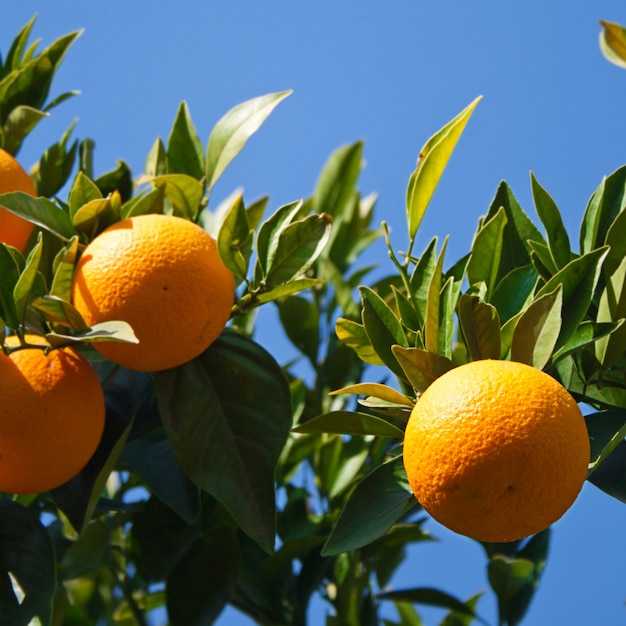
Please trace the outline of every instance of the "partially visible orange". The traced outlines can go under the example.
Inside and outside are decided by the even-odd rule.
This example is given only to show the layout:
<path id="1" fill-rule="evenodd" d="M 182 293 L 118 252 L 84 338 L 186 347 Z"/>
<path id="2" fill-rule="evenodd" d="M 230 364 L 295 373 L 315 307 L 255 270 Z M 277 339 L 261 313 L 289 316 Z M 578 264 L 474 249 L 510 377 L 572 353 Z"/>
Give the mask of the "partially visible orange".
<path id="1" fill-rule="evenodd" d="M 72 286 L 73 303 L 89 325 L 118 319 L 130 324 L 139 340 L 138 344 L 115 342 L 98 342 L 93 346 L 111 361 L 132 369 L 144 371 L 159 371 L 180 365 L 203 353 L 219 335 L 228 321 L 234 301 L 235 285 L 233 276 L 220 259 L 215 240 L 201 227 L 185 219 L 169 215 L 149 214 L 129 218 L 114 224 L 99 235 L 86 247 L 77 265 Z"/>
<path id="2" fill-rule="evenodd" d="M 28 348 L 14 352 L 9 357 L 0 351 L 0 491 L 15 494 L 27 494 L 44 492 L 61 485 L 78 474 L 95 452 L 103 432 L 105 416 L 104 396 L 98 377 L 88 362 L 72 348 L 54 349 L 47 355 L 40 348 Z M 28 343 L 41 344 L 41 337 L 27 336 Z M 8 345 L 18 345 L 17 337 L 8 337 Z"/>
<path id="3" fill-rule="evenodd" d="M 590 443 L 584 419 L 575 400 L 561 384 L 546 373 L 524 364 L 509 361 L 480 360 L 452 369 L 433 382 L 416 402 L 407 426 L 404 443 L 404 462 L 410 485 L 419 502 L 437 520 L 452 530 L 484 542 L 508 542 L 520 539 L 543 530 L 561 517 L 575 500 L 585 480 L 590 458 Z"/>
<path id="4" fill-rule="evenodd" d="M 13 156 L 4 150 L 0 148 L 0 194 L 19 191 L 36 196 L 36 190 L 29 176 Z M 33 229 L 32 223 L 0 207 L 0 241 L 23 251 Z"/>

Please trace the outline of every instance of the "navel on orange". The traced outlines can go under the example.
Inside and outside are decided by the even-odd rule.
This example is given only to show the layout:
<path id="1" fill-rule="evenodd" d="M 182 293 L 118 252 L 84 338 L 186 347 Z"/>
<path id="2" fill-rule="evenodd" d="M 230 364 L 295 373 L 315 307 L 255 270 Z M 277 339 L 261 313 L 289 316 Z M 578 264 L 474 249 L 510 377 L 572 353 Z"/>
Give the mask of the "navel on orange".
<path id="1" fill-rule="evenodd" d="M 419 502 L 435 519 L 454 531 L 487 542 L 507 542 L 521 539 L 544 529 L 560 518 L 574 502 L 584 482 L 590 458 L 590 446 L 584 418 L 574 399 L 562 385 L 546 373 L 524 364 L 509 361 L 483 360 L 469 363 L 450 370 L 431 384 L 417 401 L 408 422 L 404 443 L 404 462 L 410 485 Z"/>
<path id="2" fill-rule="evenodd" d="M 30 178 L 14 157 L 4 150 L 0 148 L 0 194 L 19 191 L 36 196 L 36 191 Z M 33 224 L 0 207 L 0 241 L 23 251 L 33 229 Z"/>
<path id="3" fill-rule="evenodd" d="M 88 362 L 71 348 L 54 349 L 47 355 L 40 348 L 28 348 L 11 353 L 8 357 L 0 350 L 0 491 L 15 494 L 27 494 L 44 492 L 61 485 L 79 473 L 93 455 L 100 441 L 104 427 L 105 411 L 104 395 L 98 377 Z M 26 336 L 29 343 L 40 344 L 40 337 Z M 17 337 L 8 337 L 8 345 L 17 345 Z"/>
<path id="4" fill-rule="evenodd" d="M 147 371 L 159 371 L 180 365 L 203 353 L 219 335 L 229 319 L 235 292 L 234 277 L 220 259 L 215 240 L 198 225 L 179 217 L 156 214 L 150 214 L 128 218 L 116 223 L 97 236 L 85 249 L 76 267 L 72 289 L 73 303 L 90 326 L 104 321 L 121 320 L 130 324 L 139 340 L 138 344 L 115 342 L 95 343 L 96 349 L 111 361 L 132 369 Z"/>

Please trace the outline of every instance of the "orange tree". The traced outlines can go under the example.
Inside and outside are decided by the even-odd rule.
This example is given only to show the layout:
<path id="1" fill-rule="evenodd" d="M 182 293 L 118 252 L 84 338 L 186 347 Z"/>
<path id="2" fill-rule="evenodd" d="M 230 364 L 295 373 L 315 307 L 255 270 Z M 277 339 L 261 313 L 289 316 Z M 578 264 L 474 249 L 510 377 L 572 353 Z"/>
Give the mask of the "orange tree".
<path id="1" fill-rule="evenodd" d="M 420 255 L 413 250 L 420 223 L 443 171 L 478 99 L 426 141 L 407 187 L 408 248 L 397 254 L 385 225 L 372 227 L 375 195 L 362 196 L 358 188 L 363 144 L 341 146 L 324 165 L 311 197 L 270 210 L 268 197 L 248 202 L 238 193 L 213 206 L 211 192 L 224 170 L 288 92 L 264 95 L 236 106 L 217 122 L 204 148 L 183 102 L 166 141 L 159 139 L 149 148 L 143 175 L 136 178 L 123 160 L 105 174 L 93 174 L 93 141 L 72 139 L 73 127 L 44 152 L 32 175 L 37 197 L 3 184 L 0 206 L 36 226 L 24 251 L 0 244 L 0 310 L 5 358 L 15 362 L 20 351 L 41 349 L 44 360 L 69 347 L 86 358 L 97 374 L 105 397 L 106 421 L 99 447 L 75 477 L 35 495 L 3 493 L 0 502 L 0 617 L 5 625 L 139 624 L 162 623 L 184 626 L 213 623 L 229 603 L 260 624 L 306 625 L 311 598 L 318 596 L 328 603 L 327 625 L 421 624 L 419 604 L 447 608 L 442 625 L 488 623 L 480 613 L 480 594 L 461 600 L 450 590 L 389 588 L 408 545 L 431 539 L 422 526 L 427 517 L 410 490 L 402 458 L 403 434 L 411 409 L 434 380 L 456 366 L 482 359 L 519 361 L 552 375 L 583 406 L 592 449 L 587 479 L 613 497 L 624 500 L 626 406 L 624 313 L 626 309 L 625 210 L 626 167 L 604 178 L 582 215 L 578 251 L 573 250 L 556 204 L 533 175 L 530 184 L 543 233 L 522 210 L 507 183 L 501 183 L 465 257 L 448 264 L 445 259 L 446 241 L 433 240 Z M 109 226 L 145 214 L 163 214 L 193 221 L 214 236 L 222 263 L 234 277 L 236 292 L 228 325 L 204 352 L 176 367 L 154 372 L 127 369 L 106 359 L 95 347 L 111 342 L 136 343 L 135 329 L 124 320 L 106 319 L 89 327 L 71 299 L 75 267 L 91 242 Z M 32 21 L 18 34 L 0 63 L 0 147 L 13 156 L 44 114 L 72 93 L 47 102 L 54 72 L 77 34 L 64 36 L 42 51 L 28 44 Z M 489 582 L 498 602 L 498 624 L 520 623 L 546 564 L 550 528 L 510 543 L 484 543 Z M 259 307 L 275 305 L 281 328 L 302 358 L 282 365 L 254 337 Z M 392 273 L 383 279 L 366 281 L 373 268 L 358 266 L 359 255 L 380 235 L 386 238 Z M 611 60 L 623 63 L 624 30 L 604 23 L 603 47 Z M 47 455 L 62 465 L 67 441 L 49 436 Z M 172 319 L 157 300 L 146 309 L 146 317 Z M 364 382 L 373 366 L 382 366 L 387 384 Z"/>

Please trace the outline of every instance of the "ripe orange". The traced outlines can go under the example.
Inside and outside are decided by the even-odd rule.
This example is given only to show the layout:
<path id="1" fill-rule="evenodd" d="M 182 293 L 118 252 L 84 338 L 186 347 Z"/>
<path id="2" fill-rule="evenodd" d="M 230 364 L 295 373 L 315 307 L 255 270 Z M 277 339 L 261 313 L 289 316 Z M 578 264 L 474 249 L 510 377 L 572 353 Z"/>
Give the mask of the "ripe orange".
<path id="1" fill-rule="evenodd" d="M 105 411 L 104 395 L 98 377 L 88 362 L 71 348 L 54 349 L 47 356 L 40 348 L 27 348 L 7 355 L 0 351 L 0 492 L 26 494 L 43 492 L 61 485 L 73 477 L 84 467 L 95 451 L 100 441 L 104 427 Z M 44 345 L 39 336 L 27 336 L 28 343 Z M 18 345 L 17 337 L 6 338 L 9 345 Z"/>
<path id="2" fill-rule="evenodd" d="M 36 197 L 36 191 L 30 178 L 13 156 L 4 150 L 0 148 L 0 194 L 16 191 L 21 191 Z M 33 224 L 0 207 L 0 241 L 1 241 L 23 251 L 33 229 Z"/>
<path id="3" fill-rule="evenodd" d="M 483 360 L 469 363 L 450 370 L 430 385 L 416 403 L 407 426 L 404 444 L 404 462 L 410 485 L 419 502 L 435 519 L 456 532 L 487 542 L 505 542 L 518 540 L 545 529 L 563 515 L 575 500 L 584 482 L 590 458 L 590 444 L 585 422 L 578 405 L 565 388 L 548 374 L 527 365 L 509 361 Z"/>
<path id="4" fill-rule="evenodd" d="M 113 225 L 96 237 L 85 249 L 77 265 L 72 288 L 73 302 L 90 326 L 104 321 L 121 320 L 130 324 L 139 340 L 138 344 L 111 342 L 94 344 L 100 353 L 112 361 L 129 368 L 145 371 L 159 371 L 180 365 L 203 353 L 219 335 L 228 321 L 234 300 L 234 277 L 221 261 L 215 240 L 198 225 L 179 217 L 151 214 L 128 218 Z"/>

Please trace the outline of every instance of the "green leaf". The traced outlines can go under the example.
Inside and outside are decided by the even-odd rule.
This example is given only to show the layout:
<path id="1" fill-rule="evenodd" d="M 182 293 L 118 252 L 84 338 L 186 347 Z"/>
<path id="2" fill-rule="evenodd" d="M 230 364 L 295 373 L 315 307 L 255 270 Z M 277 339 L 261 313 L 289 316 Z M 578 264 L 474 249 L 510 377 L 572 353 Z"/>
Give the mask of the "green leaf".
<path id="1" fill-rule="evenodd" d="M 192 122 L 187 103 L 183 101 L 180 105 L 167 143 L 167 154 L 168 174 L 185 174 L 199 180 L 205 176 L 205 161 L 203 147 Z"/>
<path id="2" fill-rule="evenodd" d="M 623 322 L 621 318 L 618 322 L 611 322 L 601 323 L 590 321 L 583 321 L 561 348 L 554 352 L 553 357 L 553 362 L 578 351 L 583 347 L 589 345 L 615 333 L 622 330 Z"/>
<path id="3" fill-rule="evenodd" d="M 87 324 L 75 307 L 66 300 L 55 296 L 44 295 L 40 297 L 36 297 L 31 304 L 34 309 L 41 313 L 45 320 L 51 323 L 64 326 L 80 332 L 88 329 Z"/>
<path id="4" fill-rule="evenodd" d="M 217 239 L 219 255 L 226 266 L 240 282 L 246 278 L 253 242 L 253 231 L 250 227 L 242 196 L 238 195 L 226 215 L 219 230 Z"/>
<path id="5" fill-rule="evenodd" d="M 132 172 L 128 164 L 122 160 L 118 160 L 114 169 L 97 177 L 94 182 L 104 198 L 118 192 L 122 202 L 126 202 L 132 197 L 134 185 Z"/>
<path id="6" fill-rule="evenodd" d="M 365 546 L 385 534 L 395 522 L 417 504 L 410 490 L 401 457 L 395 457 L 378 467 L 360 481 L 346 502 L 338 520 L 322 550 L 323 556 L 330 556 Z"/>
<path id="7" fill-rule="evenodd" d="M 75 265 L 78 253 L 78 237 L 74 237 L 60 250 L 54 261 L 54 272 L 49 294 L 51 296 L 63 299 L 69 302 L 71 298 L 71 288 L 74 270 Z"/>
<path id="8" fill-rule="evenodd" d="M 183 469 L 196 484 L 219 500 L 228 510 L 238 525 L 269 554 L 274 548 L 275 521 L 274 476 L 275 467 L 292 425 L 290 392 L 282 371 L 271 355 L 257 344 L 243 336 L 226 331 L 204 354 L 180 367 L 154 374 L 158 405 L 165 428 Z"/>
<path id="9" fill-rule="evenodd" d="M 318 351 L 320 347 L 319 314 L 319 308 L 311 301 L 299 296 L 291 296 L 278 300 L 279 317 L 286 335 L 290 340 L 314 365 L 317 363 Z"/>
<path id="10" fill-rule="evenodd" d="M 326 214 L 313 214 L 288 226 L 280 233 L 273 256 L 269 259 L 266 280 L 267 287 L 278 286 L 302 275 L 307 271 L 319 256 L 328 242 L 331 232 L 332 218 Z"/>
<path id="11" fill-rule="evenodd" d="M 531 186 L 536 209 L 539 216 L 546 230 L 548 244 L 553 261 L 559 270 L 572 260 L 572 255 L 569 238 L 556 203 L 538 182 L 531 171 Z"/>
<path id="12" fill-rule="evenodd" d="M 150 150 L 146 159 L 145 168 L 145 177 L 152 178 L 167 174 L 167 155 L 166 150 L 161 138 L 157 138 Z"/>
<path id="13" fill-rule="evenodd" d="M 626 208 L 626 164 L 604 179 L 589 201 L 581 224 L 580 239 L 581 254 L 585 254 L 604 245 L 609 228 L 620 212 Z"/>
<path id="14" fill-rule="evenodd" d="M 35 246 L 30 252 L 26 260 L 26 264 L 24 270 L 22 271 L 13 291 L 13 296 L 15 304 L 15 310 L 19 323 L 23 324 L 26 318 L 28 305 L 33 297 L 33 292 L 39 275 L 39 268 L 42 255 L 42 243 L 40 238 Z"/>
<path id="15" fill-rule="evenodd" d="M 0 605 L 2 609 L 2 620 L 4 624 L 25 625 L 37 621 L 44 626 L 50 626 L 52 617 L 52 603 L 56 588 L 56 577 L 54 549 L 49 535 L 32 511 L 8 499 L 0 499 L 0 561 L 2 565 L 0 572 Z"/>
<path id="16" fill-rule="evenodd" d="M 209 137 L 206 153 L 206 177 L 209 189 L 212 189 L 215 184 L 230 163 L 244 147 L 250 137 L 256 132 L 278 104 L 289 95 L 292 91 L 284 91 L 258 97 L 239 104 L 226 113 L 216 124 Z"/>
<path id="17" fill-rule="evenodd" d="M 150 178 L 146 177 L 142 178 L 140 182 L 150 182 L 157 188 L 163 188 L 165 196 L 170 200 L 174 209 L 174 214 L 193 221 L 195 220 L 200 210 L 204 191 L 203 186 L 199 181 L 192 177 L 184 174 L 165 174 Z"/>
<path id="18" fill-rule="evenodd" d="M 46 230 L 66 241 L 70 240 L 77 233 L 68 214 L 46 198 L 34 198 L 28 194 L 21 192 L 12 192 L 0 195 L 0 206 Z"/>
<path id="19" fill-rule="evenodd" d="M 440 332 L 441 314 L 441 296 L 443 277 L 443 263 L 448 239 L 446 238 L 443 244 L 434 269 L 429 286 L 428 291 L 424 332 L 424 340 L 426 349 L 431 352 L 436 353 L 446 353 L 447 346 L 441 344 Z"/>
<path id="20" fill-rule="evenodd" d="M 330 433 L 360 436 L 369 435 L 383 437 L 402 438 L 404 434 L 402 430 L 390 423 L 380 418 L 364 413 L 339 410 L 320 415 L 300 424 L 292 430 L 297 433 Z"/>
<path id="21" fill-rule="evenodd" d="M 502 324 L 506 323 L 510 319 L 518 313 L 523 310 L 530 300 L 537 282 L 538 276 L 537 272 L 532 265 L 523 265 L 512 270 L 508 273 L 498 282 L 490 299 L 490 303 L 495 306 Z"/>
<path id="22" fill-rule="evenodd" d="M 531 259 L 536 270 L 545 280 L 549 280 L 553 275 L 557 273 L 559 268 L 555 264 L 547 244 L 540 242 L 529 240 L 528 243 L 531 250 Z"/>
<path id="23" fill-rule="evenodd" d="M 591 446 L 591 452 L 588 477 L 594 473 L 598 468 L 611 454 L 619 444 L 623 441 L 626 436 L 626 410 L 622 409 L 613 409 L 589 414 L 585 416 L 585 421 L 587 425 Z"/>
<path id="24" fill-rule="evenodd" d="M 363 142 L 356 143 L 338 148 L 329 158 L 325 164 L 315 186 L 313 194 L 313 210 L 318 213 L 324 212 L 330 214 L 334 220 L 340 221 L 345 218 L 349 208 L 354 204 L 356 187 L 362 163 Z"/>
<path id="25" fill-rule="evenodd" d="M 450 157 L 462 132 L 468 120 L 481 98 L 476 99 L 427 141 L 421 150 L 416 169 L 410 177 L 406 195 L 407 221 L 409 237 L 413 241 L 423 217 Z"/>
<path id="26" fill-rule="evenodd" d="M 78 211 L 85 205 L 93 201 L 102 200 L 103 196 L 98 187 L 84 172 L 79 171 L 70 191 L 69 198 L 69 206 L 70 216 L 73 222 Z"/>
<path id="27" fill-rule="evenodd" d="M 392 404 L 401 405 L 412 408 L 413 402 L 404 395 L 393 388 L 383 384 L 375 383 L 357 383 L 332 391 L 328 394 L 332 396 L 347 394 L 365 395 L 380 399 Z"/>
<path id="28" fill-rule="evenodd" d="M 500 208 L 493 216 L 483 223 L 476 234 L 472 244 L 471 255 L 467 267 L 467 277 L 471 287 L 484 283 L 487 289 L 487 295 L 491 296 L 495 288 L 500 270 L 501 257 L 504 244 L 504 233 L 507 222 L 507 216 L 504 208 Z"/>
<path id="29" fill-rule="evenodd" d="M 471 360 L 490 359 L 499 359 L 501 351 L 500 321 L 497 309 L 492 305 L 483 301 L 476 295 L 463 294 L 460 298 L 458 308 L 459 321 Z"/>
<path id="30" fill-rule="evenodd" d="M 402 325 L 392 310 L 378 294 L 368 287 L 362 285 L 359 289 L 362 301 L 362 312 L 363 326 L 371 344 L 378 356 L 391 371 L 401 378 L 404 378 L 404 373 L 392 351 L 392 346 L 399 345 L 406 348 L 408 344 Z"/>
<path id="31" fill-rule="evenodd" d="M 550 279 L 536 294 L 535 299 L 550 293 L 562 285 L 563 294 L 562 319 L 561 331 L 556 346 L 560 347 L 566 343 L 586 314 L 592 301 L 595 289 L 600 275 L 603 262 L 608 252 L 608 247 L 603 247 L 583 255 L 573 260 Z"/>
<path id="32" fill-rule="evenodd" d="M 615 498 L 621 502 L 626 504 L 626 477 L 624 471 L 624 467 L 626 463 L 626 441 L 620 439 L 612 452 L 595 470 L 588 478 L 591 483 L 609 495 Z"/>
<path id="33" fill-rule="evenodd" d="M 521 314 L 513 332 L 511 347 L 511 360 L 527 364 L 542 370 L 549 362 L 561 331 L 561 318 L 563 302 L 563 290 L 559 284 L 555 290 L 535 299 L 531 305 Z"/>
<path id="34" fill-rule="evenodd" d="M 626 317 L 626 256 L 613 273 L 606 277 L 606 283 L 601 295 L 598 307 L 597 322 L 614 322 Z M 598 341 L 595 347 L 595 354 L 598 361 L 604 369 L 612 368 L 626 351 L 626 330 L 623 325 L 618 330 Z"/>
<path id="35" fill-rule="evenodd" d="M 40 158 L 39 165 L 36 172 L 36 188 L 39 195 L 48 198 L 54 196 L 67 182 L 74 166 L 76 159 L 78 144 L 76 139 L 68 149 L 67 143 L 76 123 L 74 121 L 63 135 L 60 141 L 49 147 Z"/>
<path id="36" fill-rule="evenodd" d="M 375 365 L 385 365 L 374 349 L 371 343 L 363 325 L 348 319 L 343 318 L 339 318 L 336 323 L 335 329 L 338 339 L 345 345 L 353 349 L 361 360 L 367 363 Z"/>
<path id="37" fill-rule="evenodd" d="M 501 620 L 510 626 L 514 626 L 520 622 L 529 604 L 531 595 L 525 590 L 533 590 L 536 584 L 536 565 L 531 561 L 523 558 L 509 559 L 501 555 L 497 555 L 489 561 L 488 570 L 489 581 L 497 596 Z"/>
<path id="38" fill-rule="evenodd" d="M 419 325 L 424 326 L 427 313 L 427 308 L 428 296 L 434 273 L 437 262 L 436 245 L 438 240 L 435 236 L 430 242 L 416 264 L 410 277 L 410 297 L 415 306 L 415 311 L 419 318 Z"/>
<path id="39" fill-rule="evenodd" d="M 56 333 L 50 333 L 46 335 L 48 342 L 54 346 L 68 342 L 89 343 L 117 341 L 128 343 L 138 343 L 138 340 L 129 324 L 122 321 L 110 321 L 97 324 L 83 331 L 77 332 L 71 335 Z"/>
<path id="40" fill-rule="evenodd" d="M 164 186 L 147 191 L 143 191 L 139 193 L 121 207 L 120 219 L 125 219 L 133 216 L 156 213 L 161 215 L 164 211 Z"/>
<path id="41" fill-rule="evenodd" d="M 451 595 L 438 589 L 427 587 L 396 590 L 379 593 L 377 597 L 384 600 L 402 601 L 449 609 L 462 614 L 475 616 L 473 609 L 465 603 Z"/>
<path id="42" fill-rule="evenodd" d="M 6 245 L 0 243 L 0 317 L 9 328 L 17 329 L 19 324 L 18 315 L 13 294 L 16 286 L 20 278 L 20 268 L 14 256 Z M 16 250 L 14 254 L 19 254 Z"/>
<path id="43" fill-rule="evenodd" d="M 407 348 L 397 345 L 392 348 L 393 354 L 401 366 L 405 376 L 414 389 L 421 393 L 437 378 L 455 366 L 448 358 L 427 351 L 419 348 Z"/>
<path id="44" fill-rule="evenodd" d="M 285 229 L 297 219 L 304 218 L 306 214 L 304 211 L 308 212 L 308 207 L 303 210 L 303 202 L 301 200 L 282 206 L 261 225 L 257 239 L 257 250 L 258 262 L 264 276 L 266 275 L 270 263 L 275 255 L 279 236 Z"/>
<path id="45" fill-rule="evenodd" d="M 42 119 L 49 115 L 45 112 L 33 107 L 24 105 L 19 105 L 11 110 L 4 123 L 3 133 L 4 149 L 10 153 L 17 153 L 25 136 L 29 134 Z"/>
<path id="46" fill-rule="evenodd" d="M 617 23 L 599 20 L 602 27 L 600 35 L 600 47 L 604 55 L 609 61 L 622 68 L 626 68 L 626 28 Z"/>
<path id="47" fill-rule="evenodd" d="M 298 278 L 286 284 L 275 287 L 259 293 L 254 297 L 259 304 L 262 304 L 280 299 L 308 289 L 319 287 L 324 283 L 318 279 L 310 278 Z"/>

